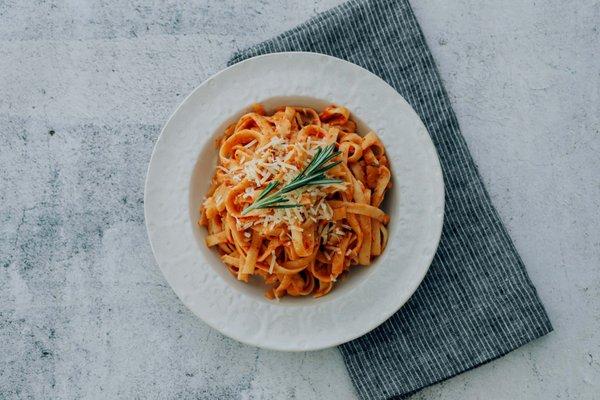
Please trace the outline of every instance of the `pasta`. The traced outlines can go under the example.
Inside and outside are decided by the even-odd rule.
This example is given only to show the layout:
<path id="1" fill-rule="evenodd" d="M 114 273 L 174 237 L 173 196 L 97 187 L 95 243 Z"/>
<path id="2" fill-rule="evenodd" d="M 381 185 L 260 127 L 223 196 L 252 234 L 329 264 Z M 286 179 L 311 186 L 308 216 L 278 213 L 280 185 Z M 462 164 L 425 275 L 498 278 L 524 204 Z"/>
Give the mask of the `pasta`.
<path id="1" fill-rule="evenodd" d="M 382 142 L 373 131 L 361 137 L 347 107 L 330 105 L 320 113 L 311 108 L 285 106 L 268 115 L 262 106 L 257 104 L 234 124 L 230 125 L 216 143 L 219 157 L 209 191 L 201 206 L 199 224 L 207 228 L 206 245 L 217 249 L 224 264 L 236 278 L 247 283 L 251 276 L 260 276 L 269 287 L 265 296 L 276 300 L 286 295 L 321 297 L 330 292 L 338 280 L 354 265 L 367 266 L 384 251 L 387 243 L 389 216 L 379 207 L 392 184 L 389 163 Z"/>

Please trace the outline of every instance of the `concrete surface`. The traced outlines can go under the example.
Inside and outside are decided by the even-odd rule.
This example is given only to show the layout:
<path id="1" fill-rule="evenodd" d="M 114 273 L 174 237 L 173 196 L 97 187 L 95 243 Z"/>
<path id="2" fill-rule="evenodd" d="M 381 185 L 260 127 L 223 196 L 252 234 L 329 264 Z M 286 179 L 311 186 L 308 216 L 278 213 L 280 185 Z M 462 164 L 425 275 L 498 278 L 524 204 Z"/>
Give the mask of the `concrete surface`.
<path id="1" fill-rule="evenodd" d="M 337 349 L 303 354 L 286 354 L 253 349 L 223 337 L 188 313 L 165 283 L 151 255 L 143 222 L 143 181 L 152 146 L 165 119 L 188 92 L 224 65 L 233 51 L 268 38 L 340 2 L 335 0 L 239 2 L 144 1 L 8 1 L 0 1 L 0 278 L 0 398 L 65 398 L 350 399 L 355 396 Z M 415 399 L 597 399 L 600 388 L 600 4 L 597 0 L 528 2 L 517 1 L 420 0 L 412 3 L 437 61 L 465 135 L 499 213 L 507 225 L 554 324 L 555 332 L 498 360 L 418 393 Z"/>

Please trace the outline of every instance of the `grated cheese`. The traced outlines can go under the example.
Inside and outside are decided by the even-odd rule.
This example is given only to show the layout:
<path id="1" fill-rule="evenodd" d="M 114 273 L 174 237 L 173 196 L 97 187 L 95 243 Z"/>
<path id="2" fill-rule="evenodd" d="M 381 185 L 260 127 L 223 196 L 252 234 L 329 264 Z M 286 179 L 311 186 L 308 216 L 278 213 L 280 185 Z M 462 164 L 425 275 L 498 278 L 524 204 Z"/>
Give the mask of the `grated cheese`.
<path id="1" fill-rule="evenodd" d="M 254 149 L 254 158 L 246 159 L 245 155 L 241 154 L 239 163 L 233 162 L 226 167 L 220 166 L 221 170 L 230 176 L 236 184 L 241 182 L 245 179 L 253 183 L 250 187 L 244 190 L 243 197 L 252 199 L 268 184 L 276 179 L 283 185 L 293 180 L 303 168 L 291 161 L 293 157 L 302 154 L 306 154 L 305 164 L 309 162 L 311 156 L 315 154 L 318 147 L 328 143 L 323 139 L 309 137 L 306 142 L 299 142 L 289 143 L 281 137 L 274 136 L 266 143 Z M 304 204 L 300 207 L 277 209 L 263 209 L 260 213 L 252 212 L 252 217 L 256 217 L 249 225 L 262 225 L 264 229 L 271 230 L 282 224 L 286 224 L 292 229 L 308 221 L 315 223 L 325 220 L 331 220 L 334 212 L 324 199 L 331 190 L 346 190 L 346 184 L 333 184 L 325 186 L 306 186 L 284 195 L 291 203 Z M 321 231 L 321 236 L 325 241 L 331 232 L 328 228 L 324 235 Z M 250 148 L 256 144 L 256 140 L 252 140 L 243 147 Z"/>

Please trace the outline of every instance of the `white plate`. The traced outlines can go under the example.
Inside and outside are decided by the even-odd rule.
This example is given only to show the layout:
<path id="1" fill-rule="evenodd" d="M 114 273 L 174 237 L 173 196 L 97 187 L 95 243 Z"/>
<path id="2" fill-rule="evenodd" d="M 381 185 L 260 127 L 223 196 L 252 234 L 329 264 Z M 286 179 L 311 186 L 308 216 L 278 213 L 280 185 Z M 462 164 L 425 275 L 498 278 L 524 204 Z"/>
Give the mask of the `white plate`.
<path id="1" fill-rule="evenodd" d="M 145 190 L 145 216 L 148 233 L 155 257 L 167 281 L 186 306 L 210 326 L 239 341 L 264 348 L 291 351 L 314 350 L 334 346 L 354 339 L 372 330 L 396 312 L 411 296 L 426 274 L 439 242 L 443 220 L 444 190 L 440 164 L 434 147 L 423 123 L 406 101 L 384 81 L 361 67 L 333 57 L 311 53 L 277 53 L 252 58 L 221 71 L 194 90 L 177 109 L 166 124 L 154 148 L 147 175 Z M 232 277 L 218 258 L 204 243 L 205 232 L 197 226 L 198 211 L 216 163 L 214 140 L 228 124 L 236 120 L 255 102 L 263 103 L 268 109 L 283 105 L 296 105 L 320 108 L 332 102 L 348 107 L 364 135 L 367 126 L 380 136 L 390 159 L 394 188 L 388 193 L 384 208 L 391 215 L 389 243 L 383 254 L 369 267 L 355 267 L 347 278 L 337 283 L 331 293 L 322 298 L 286 298 L 278 302 L 264 299 L 265 286 L 260 282 L 245 284 Z"/>

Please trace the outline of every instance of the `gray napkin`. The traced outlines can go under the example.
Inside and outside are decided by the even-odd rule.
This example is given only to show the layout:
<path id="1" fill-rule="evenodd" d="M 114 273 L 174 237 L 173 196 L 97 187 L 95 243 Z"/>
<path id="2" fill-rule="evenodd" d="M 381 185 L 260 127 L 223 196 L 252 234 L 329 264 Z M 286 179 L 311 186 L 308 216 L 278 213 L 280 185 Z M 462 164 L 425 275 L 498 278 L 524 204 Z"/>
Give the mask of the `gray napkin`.
<path id="1" fill-rule="evenodd" d="M 398 91 L 412 106 L 424 121 L 435 144 L 441 161 L 446 189 L 445 220 L 440 245 L 426 278 L 407 304 L 385 323 L 365 336 L 340 346 L 348 371 L 360 397 L 366 399 L 401 397 L 494 359 L 552 330 L 551 324 L 512 242 L 492 205 L 459 129 L 458 123 L 426 43 L 408 1 L 353 0 L 317 16 L 309 21 L 273 39 L 236 54 L 230 64 L 264 53 L 287 51 L 309 51 L 327 54 L 353 62 L 377 74 Z"/>

